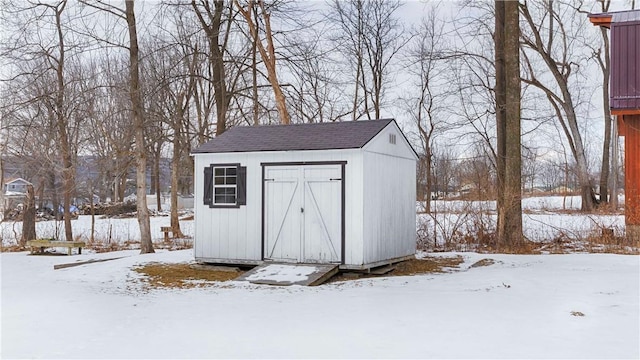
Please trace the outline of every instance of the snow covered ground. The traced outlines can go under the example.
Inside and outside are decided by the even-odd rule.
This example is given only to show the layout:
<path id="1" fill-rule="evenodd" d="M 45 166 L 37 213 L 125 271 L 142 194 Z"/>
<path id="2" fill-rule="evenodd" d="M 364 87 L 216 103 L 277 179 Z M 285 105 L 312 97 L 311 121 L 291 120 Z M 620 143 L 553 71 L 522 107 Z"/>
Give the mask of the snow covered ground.
<path id="1" fill-rule="evenodd" d="M 25 253 L 1 253 L 1 358 L 336 358 L 640 358 L 640 261 L 638 256 L 600 254 L 543 255 L 494 255 L 463 253 L 465 261 L 461 270 L 442 274 L 375 278 L 328 284 L 313 288 L 254 285 L 242 282 L 213 283 L 202 288 L 143 290 L 139 274 L 131 270 L 135 265 L 153 262 L 181 263 L 193 261 L 190 250 L 141 255 L 137 251 L 67 256 L 30 256 Z M 55 270 L 53 264 L 121 256 L 121 259 Z M 468 268 L 482 258 L 495 259 L 495 264 L 486 267 Z"/>
<path id="2" fill-rule="evenodd" d="M 0 253 L 0 358 L 385 358 L 640 358 L 640 256 L 603 254 L 537 255 L 492 255 L 472 253 L 443 253 L 435 256 L 462 256 L 465 261 L 461 269 L 446 273 L 367 279 L 330 283 L 315 288 L 256 285 L 243 282 L 208 283 L 203 288 L 147 290 L 134 267 L 148 263 L 192 263 L 192 250 L 164 251 L 140 256 L 138 249 L 98 254 L 89 250 L 78 256 L 31 256 L 26 252 Z M 595 231 L 604 223 L 616 227 L 625 222 L 621 215 L 579 215 L 562 213 L 562 197 L 525 200 L 525 231 L 542 235 L 547 231 Z M 139 239 L 136 219 L 97 219 L 96 238 L 117 242 Z M 450 229 L 466 203 L 438 202 L 439 216 L 451 216 Z M 15 244 L 21 223 L 4 222 L 0 234 L 4 245 Z M 62 234 L 61 223 L 50 221 L 36 224 L 39 238 Z M 91 218 L 83 216 L 74 221 L 74 233 L 86 241 Z M 54 270 L 54 264 L 119 257 L 119 259 Z M 152 217 L 153 238 L 161 239 L 160 227 L 169 225 L 169 217 Z M 485 258 L 494 259 L 494 265 L 471 268 L 472 263 Z M 184 234 L 193 235 L 193 221 L 180 221 Z M 492 203 L 472 203 L 486 210 Z M 580 208 L 574 199 L 567 208 Z"/>

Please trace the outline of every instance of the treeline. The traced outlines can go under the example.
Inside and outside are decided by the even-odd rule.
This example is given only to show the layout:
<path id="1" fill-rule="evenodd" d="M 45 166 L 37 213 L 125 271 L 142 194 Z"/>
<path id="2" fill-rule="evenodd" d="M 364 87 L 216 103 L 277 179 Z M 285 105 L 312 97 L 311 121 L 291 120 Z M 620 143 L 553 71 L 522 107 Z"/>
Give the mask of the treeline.
<path id="1" fill-rule="evenodd" d="M 309 122 L 343 121 L 396 117 L 422 157 L 420 172 L 427 195 L 434 189 L 439 153 L 450 153 L 459 158 L 482 158 L 490 174 L 496 168 L 494 32 L 493 3 L 484 1 L 409 3 L 398 1 L 339 0 L 326 2 L 242 0 L 166 0 L 161 2 L 82 0 L 35 1 L 5 0 L 2 11 L 1 133 L 0 154 L 21 158 L 21 176 L 35 183 L 35 194 L 50 197 L 67 211 L 73 197 L 107 192 L 115 202 L 123 198 L 130 168 L 135 168 L 139 209 L 146 209 L 146 188 L 161 191 L 158 182 L 147 187 L 147 172 L 154 183 L 160 179 L 160 158 L 171 158 L 171 199 L 176 202 L 178 193 L 190 190 L 193 164 L 189 154 L 192 148 L 235 126 Z M 608 200 L 613 175 L 618 174 L 611 117 L 605 110 L 594 110 L 592 98 L 607 97 L 602 79 L 608 70 L 608 34 L 588 25 L 586 12 L 609 11 L 609 0 L 586 4 L 545 0 L 520 3 L 523 138 L 524 152 L 555 163 L 562 159 L 581 189 L 585 211 Z M 89 194 L 79 194 L 76 178 L 81 154 L 95 157 L 94 182 L 80 186 Z M 139 214 L 143 243 L 150 242 L 147 213 Z M 177 213 L 171 213 L 174 233 L 180 234 Z M 601 197 L 594 200 L 590 194 L 598 181 Z M 69 220 L 64 228 L 68 240 L 73 238 Z M 604 130 L 595 131 L 592 123 L 605 123 Z"/>

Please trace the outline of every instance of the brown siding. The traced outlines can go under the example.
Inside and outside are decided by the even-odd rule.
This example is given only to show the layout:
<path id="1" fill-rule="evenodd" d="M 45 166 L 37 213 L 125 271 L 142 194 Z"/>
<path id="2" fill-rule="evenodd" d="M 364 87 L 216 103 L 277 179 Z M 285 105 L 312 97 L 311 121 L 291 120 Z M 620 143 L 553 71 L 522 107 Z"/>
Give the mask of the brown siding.
<path id="1" fill-rule="evenodd" d="M 611 109 L 640 109 L 640 68 L 640 26 L 640 21 L 613 23 L 611 27 L 611 39 L 612 43 L 611 50 Z"/>

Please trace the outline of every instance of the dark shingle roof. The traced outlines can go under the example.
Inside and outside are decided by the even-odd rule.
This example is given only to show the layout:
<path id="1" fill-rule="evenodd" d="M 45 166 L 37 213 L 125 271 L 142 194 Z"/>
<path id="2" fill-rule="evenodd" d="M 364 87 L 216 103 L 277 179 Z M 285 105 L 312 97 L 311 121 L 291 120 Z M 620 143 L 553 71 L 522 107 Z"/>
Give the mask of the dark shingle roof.
<path id="1" fill-rule="evenodd" d="M 390 123 L 394 121 L 393 119 L 356 121 L 308 124 L 250 126 L 239 126 L 231 128 L 219 136 L 193 150 L 193 153 L 253 152 L 258 151 L 316 150 L 361 148 Z"/>

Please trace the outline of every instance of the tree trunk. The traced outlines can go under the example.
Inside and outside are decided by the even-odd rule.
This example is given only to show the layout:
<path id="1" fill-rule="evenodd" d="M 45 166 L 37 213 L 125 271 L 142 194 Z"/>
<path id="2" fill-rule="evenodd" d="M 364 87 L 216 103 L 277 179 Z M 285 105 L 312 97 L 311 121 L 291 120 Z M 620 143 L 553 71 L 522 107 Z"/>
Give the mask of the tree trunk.
<path id="1" fill-rule="evenodd" d="M 290 124 L 290 117 L 286 105 L 286 100 L 278 80 L 276 68 L 276 60 L 274 43 L 270 20 L 270 15 L 266 10 L 263 0 L 257 0 L 262 12 L 262 16 L 264 20 L 265 28 L 265 34 L 267 42 L 267 47 L 266 49 L 260 40 L 256 23 L 259 19 L 253 20 L 252 11 L 255 5 L 254 0 L 249 0 L 248 7 L 246 10 L 235 0 L 236 6 L 247 22 L 251 34 L 257 46 L 267 70 L 268 78 L 274 92 L 276 105 L 280 118 L 282 124 Z"/>
<path id="2" fill-rule="evenodd" d="M 178 171 L 180 164 L 179 157 L 180 159 L 179 152 L 177 149 L 177 142 L 178 141 L 174 140 L 174 155 L 172 159 L 171 172 L 171 189 L 172 187 L 170 203 L 171 201 L 170 223 L 174 237 L 180 238 L 184 236 L 181 231 L 178 214 L 178 179 L 179 175 Z"/>
<path id="3" fill-rule="evenodd" d="M 619 205 L 618 198 L 618 183 L 619 179 L 618 177 L 619 165 L 618 161 L 619 157 L 619 146 L 618 134 L 617 119 L 612 121 L 612 151 L 613 153 L 611 159 L 612 159 L 611 163 L 612 173 L 610 177 L 611 183 L 610 190 L 611 188 L 611 207 L 615 210 L 617 210 Z"/>
<path id="4" fill-rule="evenodd" d="M 522 184 L 521 135 L 520 102 L 521 91 L 519 57 L 520 46 L 519 41 L 519 4 L 515 1 L 504 1 L 504 54 L 505 102 L 505 140 L 503 206 L 504 215 L 498 229 L 498 239 L 500 246 L 511 251 L 517 251 L 522 245 L 523 240 L 522 225 L 521 191 Z"/>
<path id="5" fill-rule="evenodd" d="M 90 243 L 93 243 L 95 240 L 95 212 L 94 195 L 94 191 L 93 182 L 91 182 L 90 193 L 90 212 L 91 218 L 90 239 Z"/>
<path id="6" fill-rule="evenodd" d="M 141 95 L 139 69 L 139 52 L 137 38 L 137 34 L 133 0 L 125 0 L 125 13 L 128 26 L 130 44 L 129 48 L 130 62 L 130 94 L 135 135 L 136 177 L 137 215 L 141 236 L 141 253 L 154 253 L 150 227 L 149 211 L 147 206 L 146 189 L 146 158 L 143 105 Z"/>
<path id="7" fill-rule="evenodd" d="M 36 239 L 35 221 L 36 219 L 35 196 L 33 186 L 31 185 L 27 185 L 27 190 L 24 207 L 22 230 L 22 236 L 20 240 L 20 246 L 25 247 L 27 241 Z"/>
<path id="8" fill-rule="evenodd" d="M 432 178 L 432 151 L 430 145 L 426 145 L 426 162 L 425 166 L 426 176 L 426 188 L 425 213 L 431 213 L 431 194 L 433 189 Z"/>
<path id="9" fill-rule="evenodd" d="M 118 199 L 119 202 L 123 202 L 125 197 L 125 193 L 127 188 L 127 184 L 128 172 L 124 172 L 119 178 Z"/>
<path id="10" fill-rule="evenodd" d="M 4 144 L 0 142 L 0 179 L 3 183 L 1 184 L 0 193 L 0 224 L 4 220 L 5 212 L 5 200 L 4 177 Z M 4 140 L 3 134 L 0 134 L 0 141 Z"/>
<path id="11" fill-rule="evenodd" d="M 220 0 L 214 1 L 214 9 L 213 14 L 210 10 L 209 5 L 205 6 L 207 16 L 211 21 L 210 26 L 206 21 L 195 1 L 191 0 L 191 5 L 194 10 L 197 17 L 208 38 L 209 48 L 209 58 L 211 69 L 212 83 L 214 90 L 217 123 L 216 124 L 216 136 L 221 135 L 226 129 L 226 116 L 230 99 L 227 93 L 224 57 L 219 38 L 220 37 L 222 21 L 222 14 L 224 10 L 224 1 Z"/>
<path id="12" fill-rule="evenodd" d="M 494 90 L 495 94 L 496 130 L 497 145 L 496 154 L 496 173 L 497 177 L 496 196 L 497 221 L 498 239 L 504 238 L 504 232 L 506 231 L 505 222 L 506 209 L 504 199 L 505 169 L 505 162 L 506 122 L 505 118 L 506 96 L 505 89 L 506 85 L 505 72 L 504 45 L 505 29 L 505 2 L 501 0 L 495 0 L 495 31 L 494 35 L 495 49 L 495 61 L 496 81 Z"/>
<path id="13" fill-rule="evenodd" d="M 59 218 L 59 208 L 60 206 L 58 194 L 58 190 L 56 187 L 56 174 L 51 168 L 48 172 L 48 182 L 49 188 L 51 193 L 52 209 L 53 214 L 57 221 Z"/>
<path id="14" fill-rule="evenodd" d="M 153 178 L 154 185 L 153 187 L 155 191 L 156 199 L 156 208 L 158 212 L 162 211 L 161 193 L 160 184 L 160 168 L 161 152 L 159 148 L 155 153 L 154 160 L 154 180 Z"/>
<path id="15" fill-rule="evenodd" d="M 57 60 L 56 75 L 57 84 L 55 104 L 56 124 L 59 140 L 63 169 L 62 167 L 63 190 L 63 215 L 66 241 L 73 241 L 70 206 L 74 187 L 74 183 L 73 166 L 71 152 L 67 130 L 67 120 L 65 114 L 65 105 L 64 101 L 65 85 L 64 73 L 65 57 L 65 45 L 63 31 L 61 21 L 62 12 L 66 6 L 66 1 L 62 1 L 55 9 L 55 17 L 59 51 L 59 56 Z"/>
<path id="16" fill-rule="evenodd" d="M 610 168 L 612 132 L 612 120 L 609 95 L 610 67 L 610 48 L 608 30 L 603 27 L 600 27 L 601 34 L 604 45 L 604 62 L 601 62 L 601 66 L 603 74 L 603 88 L 602 88 L 604 120 L 605 125 L 602 160 L 600 182 L 600 203 L 608 203 L 609 199 L 608 196 L 609 192 Z M 614 194 L 611 196 L 618 196 Z"/>
<path id="17" fill-rule="evenodd" d="M 212 25 L 213 31 L 209 34 L 210 47 L 211 53 L 210 58 L 213 69 L 212 74 L 213 78 L 214 94 L 216 106 L 217 125 L 216 126 L 216 136 L 221 135 L 226 129 L 226 116 L 228 104 L 226 88 L 226 77 L 224 65 L 224 58 L 219 43 L 219 39 L 221 23 L 221 18 L 224 7 L 224 1 L 215 1 L 215 10 Z"/>
<path id="18" fill-rule="evenodd" d="M 252 89 L 253 111 L 253 125 L 258 127 L 259 123 L 259 110 L 258 83 L 257 60 L 257 39 L 253 38 L 252 45 L 252 70 Z M 254 16 L 258 16 L 254 12 Z"/>
<path id="19" fill-rule="evenodd" d="M 178 215 L 178 205 L 179 175 L 179 171 L 181 155 L 182 154 L 180 140 L 182 120 L 184 116 L 183 100 L 183 94 L 179 94 L 176 109 L 176 117 L 173 122 L 173 130 L 174 134 L 173 141 L 173 154 L 171 164 L 171 195 L 170 223 L 174 237 L 180 238 L 184 236 L 181 230 Z"/>

